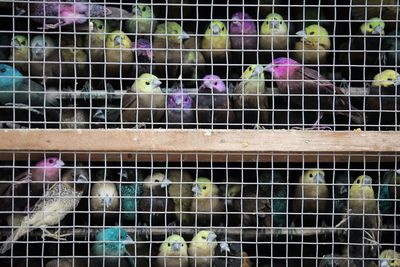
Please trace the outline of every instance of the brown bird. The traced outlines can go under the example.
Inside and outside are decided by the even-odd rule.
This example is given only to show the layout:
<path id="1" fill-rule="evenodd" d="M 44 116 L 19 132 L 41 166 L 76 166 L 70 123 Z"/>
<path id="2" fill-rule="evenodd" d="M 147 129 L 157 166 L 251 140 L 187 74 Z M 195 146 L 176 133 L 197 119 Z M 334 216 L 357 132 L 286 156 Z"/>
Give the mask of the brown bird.
<path id="1" fill-rule="evenodd" d="M 54 259 L 48 262 L 47 263 L 45 267 L 87 267 L 88 265 L 88 261 L 85 259 L 73 259 L 65 258 L 61 258 L 59 259 Z"/>

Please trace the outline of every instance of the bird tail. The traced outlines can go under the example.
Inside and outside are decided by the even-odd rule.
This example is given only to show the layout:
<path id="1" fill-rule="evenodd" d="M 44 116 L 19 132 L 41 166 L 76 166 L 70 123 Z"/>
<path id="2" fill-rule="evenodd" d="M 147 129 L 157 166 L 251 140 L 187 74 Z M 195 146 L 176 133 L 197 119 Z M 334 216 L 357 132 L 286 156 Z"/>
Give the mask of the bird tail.
<path id="1" fill-rule="evenodd" d="M 3 254 L 9 250 L 13 245 L 13 243 L 23 236 L 27 231 L 25 227 L 20 226 L 17 230 L 12 232 L 12 233 L 4 242 L 0 249 L 0 254 Z"/>

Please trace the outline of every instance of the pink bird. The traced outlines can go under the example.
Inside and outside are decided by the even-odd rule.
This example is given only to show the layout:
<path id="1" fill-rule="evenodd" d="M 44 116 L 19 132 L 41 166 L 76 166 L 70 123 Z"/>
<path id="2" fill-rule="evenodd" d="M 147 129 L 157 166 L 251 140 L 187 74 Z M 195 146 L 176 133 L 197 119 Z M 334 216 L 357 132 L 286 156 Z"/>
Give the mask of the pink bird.
<path id="1" fill-rule="evenodd" d="M 230 35 L 231 39 L 231 44 L 233 49 L 255 49 L 257 46 L 257 27 L 254 21 L 250 15 L 246 13 L 240 12 L 236 12 L 232 17 L 229 30 Z"/>

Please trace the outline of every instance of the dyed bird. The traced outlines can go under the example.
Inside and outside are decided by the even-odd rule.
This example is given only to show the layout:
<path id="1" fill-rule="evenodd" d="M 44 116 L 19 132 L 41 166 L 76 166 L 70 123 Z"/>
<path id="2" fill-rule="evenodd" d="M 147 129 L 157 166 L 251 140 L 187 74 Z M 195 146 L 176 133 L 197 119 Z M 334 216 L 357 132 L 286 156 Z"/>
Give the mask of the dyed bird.
<path id="1" fill-rule="evenodd" d="M 27 36 L 18 34 L 14 36 L 11 40 L 11 44 L 10 52 L 9 61 L 14 62 L 16 62 L 14 64 L 15 68 L 19 70 L 23 75 L 28 75 L 29 57 L 29 44 Z"/>
<path id="2" fill-rule="evenodd" d="M 266 50 L 268 58 L 272 58 L 272 50 L 275 56 L 277 53 L 282 54 L 286 54 L 287 50 L 290 45 L 289 35 L 289 31 L 288 26 L 281 15 L 277 13 L 269 13 L 266 17 L 261 26 L 260 31 L 260 37 L 259 41 L 261 50 Z"/>
<path id="3" fill-rule="evenodd" d="M 205 125 L 206 127 L 221 128 L 227 128 L 229 124 L 234 121 L 235 117 L 231 105 L 230 99 L 227 93 L 227 89 L 225 84 L 219 76 L 215 75 L 208 75 L 203 78 L 202 83 L 198 90 L 197 103 L 197 112 L 198 122 Z"/>
<path id="4" fill-rule="evenodd" d="M 193 108 L 193 100 L 189 93 L 184 92 L 178 89 L 170 94 L 167 99 L 167 113 L 166 122 L 169 128 L 191 128 L 194 126 L 195 118 L 195 112 Z"/>
<path id="5" fill-rule="evenodd" d="M 106 47 L 105 57 L 106 67 L 106 77 L 111 77 L 126 78 L 133 77 L 133 73 L 136 73 L 132 69 L 133 65 L 134 57 L 132 49 L 132 43 L 129 37 L 123 31 L 116 30 L 107 35 L 106 40 Z"/>
<path id="6" fill-rule="evenodd" d="M 120 174 L 122 182 L 124 183 L 118 184 L 121 200 L 121 212 L 122 210 L 121 218 L 125 221 L 131 222 L 135 221 L 138 207 L 138 197 L 142 196 L 143 190 L 143 173 L 139 170 L 127 169 L 123 169 Z"/>
<path id="7" fill-rule="evenodd" d="M 278 58 L 266 67 L 266 71 L 270 72 L 281 94 L 289 94 L 291 102 L 304 109 L 319 110 L 318 118 L 313 127 L 314 128 L 319 127 L 319 122 L 323 115 L 322 112 L 333 112 L 341 115 L 350 117 L 352 121 L 358 124 L 363 124 L 364 120 L 364 114 L 350 104 L 350 100 L 343 89 L 332 84 L 332 82 L 328 80 L 313 69 L 303 66 L 295 60 L 288 58 Z M 303 97 L 306 93 L 306 95 L 303 102 Z"/>
<path id="8" fill-rule="evenodd" d="M 156 267 L 189 267 L 188 248 L 186 242 L 180 235 L 173 234 L 167 237 L 160 246 L 158 256 L 157 254 Z"/>
<path id="9" fill-rule="evenodd" d="M 219 189 L 210 179 L 203 177 L 198 177 L 194 183 L 192 189 L 193 194 L 193 198 L 191 206 L 191 211 L 196 213 L 196 218 L 194 219 L 197 224 L 196 225 L 208 226 L 213 225 L 217 225 L 221 222 L 220 220 L 225 207 L 224 203 L 223 198 L 219 196 Z"/>
<path id="10" fill-rule="evenodd" d="M 96 235 L 95 243 L 92 246 L 90 252 L 90 266 L 101 267 L 111 267 L 115 266 L 124 267 L 135 267 L 134 260 L 129 254 L 127 250 L 127 245 L 134 244 L 134 240 L 130 237 L 125 229 L 121 227 L 111 227 L 100 231 Z"/>
<path id="11" fill-rule="evenodd" d="M 258 125 L 264 125 L 269 122 L 268 97 L 265 95 L 266 91 L 264 69 L 262 65 L 250 65 L 245 71 L 242 76 L 242 81 L 234 88 L 232 100 L 233 100 L 233 105 L 237 116 L 236 121 L 243 124 L 248 123 Z"/>
<path id="12" fill-rule="evenodd" d="M 320 214 L 328 211 L 328 204 L 329 190 L 325 178 L 325 171 L 317 169 L 311 169 L 303 172 L 299 178 L 298 182 L 295 187 L 294 192 L 293 211 L 296 212 L 301 211 L 302 215 L 302 227 L 307 226 L 311 226 L 316 227 L 321 224 L 322 218 L 326 215 Z M 297 216 L 295 219 L 299 219 Z"/>
<path id="13" fill-rule="evenodd" d="M 143 122 L 148 122 L 155 123 L 161 120 L 164 115 L 165 103 L 165 95 L 160 89 L 161 81 L 156 76 L 148 73 L 144 73 L 136 80 L 123 96 L 122 101 L 122 119 L 128 126 L 128 123 L 136 125 Z"/>
<path id="14" fill-rule="evenodd" d="M 231 42 L 231 48 L 236 49 L 245 50 L 252 49 L 256 49 L 257 45 L 257 27 L 252 17 L 247 13 L 239 11 L 232 15 L 231 21 L 229 29 L 229 34 Z"/>
<path id="15" fill-rule="evenodd" d="M 64 237 L 58 233 L 50 233 L 46 228 L 46 226 L 58 225 L 69 213 L 74 211 L 78 205 L 82 196 L 86 190 L 88 179 L 88 175 L 86 170 L 78 169 L 67 169 L 62 175 L 62 181 L 53 185 L 46 191 L 44 196 L 37 201 L 34 206 L 31 213 L 25 216 L 20 226 L 15 230 L 12 233 L 3 244 L 0 251 L 3 254 L 12 247 L 15 241 L 36 228 L 41 228 L 45 232 L 43 236 L 47 236 L 58 239 Z"/>
<path id="16" fill-rule="evenodd" d="M 400 267 L 400 253 L 394 250 L 390 249 L 386 249 L 381 252 L 379 258 L 379 266 L 382 267 Z"/>
<path id="17" fill-rule="evenodd" d="M 218 244 L 217 241 L 217 236 L 213 231 L 203 230 L 197 233 L 193 238 L 189 244 L 188 253 L 190 257 L 190 267 L 210 267 L 216 248 Z"/>
<path id="18" fill-rule="evenodd" d="M 375 76 L 370 87 L 370 92 L 367 99 L 366 108 L 369 111 L 368 116 L 368 124 L 375 129 L 396 129 L 399 121 L 397 118 L 397 112 L 400 102 L 397 97 L 400 93 L 400 74 L 393 70 L 388 69 L 381 72 L 376 75 Z"/>
<path id="19" fill-rule="evenodd" d="M 231 43 L 226 25 L 220 21 L 212 21 L 208 26 L 204 34 L 201 45 L 202 52 L 207 62 L 226 62 L 227 58 L 229 58 L 229 51 L 231 48 Z"/>
<path id="20" fill-rule="evenodd" d="M 300 41 L 296 42 L 293 54 L 294 59 L 302 63 L 307 64 L 323 64 L 327 63 L 331 47 L 331 42 L 328 31 L 323 27 L 316 24 L 313 24 L 298 32 L 295 34 L 301 37 Z"/>
<path id="21" fill-rule="evenodd" d="M 132 6 L 132 14 L 130 18 L 124 22 L 125 31 L 129 34 L 150 34 L 154 31 L 157 24 L 157 20 L 156 19 L 151 5 L 147 5 L 143 3 L 135 3 L 137 4 Z"/>

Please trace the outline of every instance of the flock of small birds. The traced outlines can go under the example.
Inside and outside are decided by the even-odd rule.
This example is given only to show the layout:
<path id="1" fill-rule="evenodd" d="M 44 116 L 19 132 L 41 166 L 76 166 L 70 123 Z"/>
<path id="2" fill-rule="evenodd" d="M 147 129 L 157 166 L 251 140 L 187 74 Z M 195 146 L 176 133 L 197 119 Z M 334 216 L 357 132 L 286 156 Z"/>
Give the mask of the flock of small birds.
<path id="1" fill-rule="evenodd" d="M 398 24 L 399 7 L 396 0 L 368 0 L 352 0 L 353 8 L 343 1 L 315 1 L 264 0 L 229 3 L 219 0 L 193 4 L 189 1 L 168 1 L 168 5 L 158 0 L 136 3 L 94 2 L 65 0 L 59 1 L 0 3 L 0 128 L 180 128 L 267 129 L 272 128 L 397 130 L 397 112 L 400 76 L 397 66 L 400 42 Z M 70 233 L 53 232 L 54 226 L 82 225 L 98 229 L 81 251 L 70 252 L 83 257 L 44 260 L 37 266 L 200 266 L 260 266 L 258 256 L 270 255 L 244 244 L 241 238 L 220 233 L 219 228 L 288 230 L 287 237 L 296 238 L 295 229 L 301 227 L 334 227 L 338 232 L 328 252 L 309 266 L 400 266 L 400 254 L 385 241 L 380 230 L 383 224 L 396 226 L 397 200 L 400 171 L 392 170 L 377 174 L 380 183 L 371 175 L 354 171 L 355 179 L 347 172 L 332 172 L 318 168 L 310 168 L 294 175 L 279 170 L 259 171 L 246 177 L 218 180 L 212 175 L 199 175 L 198 171 L 119 168 L 88 169 L 78 164 L 66 164 L 60 157 L 47 157 L 20 173 L 6 168 L 0 168 L 0 208 L 3 227 L 15 227 L 0 248 L 2 255 L 25 255 L 25 249 L 17 241 L 41 228 L 43 240 L 53 238 L 62 246 L 72 245 Z M 168 229 L 193 228 L 192 235 L 176 231 L 159 241 L 150 234 L 140 237 L 132 234 L 136 228 L 150 229 L 158 226 Z M 61 253 L 53 250 L 53 259 Z"/>

